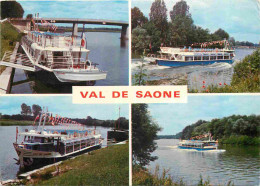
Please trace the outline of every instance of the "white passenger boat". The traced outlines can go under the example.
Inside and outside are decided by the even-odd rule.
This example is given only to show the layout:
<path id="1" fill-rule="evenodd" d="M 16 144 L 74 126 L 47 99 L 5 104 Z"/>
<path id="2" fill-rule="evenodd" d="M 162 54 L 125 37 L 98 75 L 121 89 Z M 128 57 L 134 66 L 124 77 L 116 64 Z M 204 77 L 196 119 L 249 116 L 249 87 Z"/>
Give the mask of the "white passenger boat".
<path id="1" fill-rule="evenodd" d="M 160 49 L 160 55 L 154 56 L 150 55 L 145 59 L 149 59 L 151 61 L 155 61 L 157 65 L 163 66 L 178 67 L 182 66 L 199 65 L 207 65 L 215 63 L 227 63 L 231 64 L 233 63 L 233 59 L 235 55 L 234 50 L 228 47 L 228 43 L 225 39 L 224 41 L 220 41 L 225 45 L 223 49 L 214 48 L 191 48 L 193 47 L 185 48 L 187 47 L 182 48 L 162 47 Z"/>
<path id="2" fill-rule="evenodd" d="M 57 118 L 53 119 L 58 123 L 59 126 L 50 127 L 47 130 L 45 126 L 47 119 L 51 117 L 51 114 L 47 111 L 40 114 L 38 127 L 32 130 L 26 130 L 22 132 L 18 132 L 18 127 L 16 130 L 16 142 L 13 144 L 19 158 L 18 163 L 22 167 L 36 166 L 40 164 L 51 163 L 60 160 L 68 158 L 88 151 L 96 149 L 101 148 L 102 143 L 103 139 L 100 133 L 95 129 L 87 129 L 82 125 L 63 122 Z M 23 138 L 21 142 L 18 142 L 19 135 Z"/>
<path id="3" fill-rule="evenodd" d="M 21 45 L 33 66 L 46 71 L 53 72 L 59 81 L 64 82 L 72 82 L 93 81 L 105 79 L 108 73 L 97 68 L 97 64 L 90 61 L 88 57 L 90 51 L 86 48 L 85 39 L 78 36 L 66 35 L 57 33 L 45 32 L 33 31 L 29 31 L 27 35 L 22 38 L 22 43 Z"/>
<path id="4" fill-rule="evenodd" d="M 219 149 L 218 148 L 218 142 L 216 141 L 210 140 L 206 141 L 196 140 L 184 140 L 180 142 L 178 146 L 181 149 L 192 149 L 200 151 L 215 150 Z"/>

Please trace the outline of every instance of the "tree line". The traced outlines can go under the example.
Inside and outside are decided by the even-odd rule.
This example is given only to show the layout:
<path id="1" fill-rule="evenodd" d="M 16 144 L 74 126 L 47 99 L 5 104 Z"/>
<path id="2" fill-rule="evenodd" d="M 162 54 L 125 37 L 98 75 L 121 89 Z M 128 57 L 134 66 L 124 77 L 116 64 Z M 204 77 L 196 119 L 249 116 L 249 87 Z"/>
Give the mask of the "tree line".
<path id="1" fill-rule="evenodd" d="M 260 133 L 260 115 L 252 115 L 248 116 L 244 115 L 233 115 L 228 117 L 224 117 L 220 119 L 212 119 L 211 121 L 199 120 L 195 123 L 187 126 L 182 130 L 181 135 L 181 139 L 190 139 L 193 137 L 210 132 L 214 140 L 221 139 L 226 139 L 232 136 L 238 136 L 236 137 L 242 136 L 246 136 L 254 138 L 258 137 Z"/>
<path id="2" fill-rule="evenodd" d="M 116 120 L 102 120 L 94 118 L 90 117 L 92 116 L 88 116 L 85 118 L 71 118 L 72 120 L 87 126 L 99 126 L 112 128 L 121 129 L 128 129 L 129 127 L 129 120 L 124 117 L 121 117 Z M 21 106 L 21 110 L 20 114 L 8 115 L 2 115 L 0 112 L 0 119 L 7 120 L 11 120 L 30 121 L 34 121 L 37 115 L 38 116 L 42 110 L 41 106 L 34 104 L 31 106 L 28 105 L 24 103 L 22 103 Z"/>
<path id="3" fill-rule="evenodd" d="M 198 43 L 217 41 L 225 39 L 229 40 L 230 45 L 235 46 L 236 42 L 234 38 L 229 36 L 229 34 L 224 30 L 220 28 L 216 31 L 214 33 L 210 33 L 209 29 L 205 29 L 199 26 L 195 25 L 190 12 L 188 4 L 183 0 L 178 1 L 169 12 L 170 16 L 170 21 L 167 20 L 168 11 L 165 4 L 164 0 L 155 0 L 152 4 L 150 10 L 149 19 L 146 17 L 144 15 L 138 7 L 134 7 L 131 11 L 132 31 L 132 51 L 141 54 L 145 50 L 146 50 L 152 53 L 157 52 L 161 46 L 174 47 L 190 46 L 191 44 Z M 215 44 L 208 47 L 211 48 L 219 48 L 224 47 L 223 44 Z"/>

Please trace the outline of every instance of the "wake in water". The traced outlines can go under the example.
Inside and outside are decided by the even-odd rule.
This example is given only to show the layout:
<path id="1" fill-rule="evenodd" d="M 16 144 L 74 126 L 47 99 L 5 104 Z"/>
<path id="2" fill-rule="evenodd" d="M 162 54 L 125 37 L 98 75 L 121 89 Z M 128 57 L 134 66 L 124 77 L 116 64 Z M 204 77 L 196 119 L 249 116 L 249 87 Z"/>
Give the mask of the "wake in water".
<path id="1" fill-rule="evenodd" d="M 160 66 L 144 61 L 143 64 L 143 69 L 148 76 L 147 80 L 164 80 L 159 83 L 165 85 L 173 85 L 180 82 L 187 81 L 188 89 L 191 90 L 206 91 L 208 86 L 213 86 L 222 87 L 230 84 L 232 79 L 234 66 L 237 61 L 233 64 L 223 63 L 216 63 L 209 65 L 197 65 L 178 67 L 174 67 Z M 139 71 L 139 68 L 142 64 L 141 60 L 132 60 L 132 71 L 133 75 Z"/>
<path id="2" fill-rule="evenodd" d="M 182 151 L 192 152 L 196 152 L 211 153 L 223 153 L 227 151 L 225 149 L 221 149 L 211 150 L 199 151 L 195 149 L 182 149 L 178 148 L 177 144 L 176 146 L 165 146 L 171 149 L 174 149 Z"/>

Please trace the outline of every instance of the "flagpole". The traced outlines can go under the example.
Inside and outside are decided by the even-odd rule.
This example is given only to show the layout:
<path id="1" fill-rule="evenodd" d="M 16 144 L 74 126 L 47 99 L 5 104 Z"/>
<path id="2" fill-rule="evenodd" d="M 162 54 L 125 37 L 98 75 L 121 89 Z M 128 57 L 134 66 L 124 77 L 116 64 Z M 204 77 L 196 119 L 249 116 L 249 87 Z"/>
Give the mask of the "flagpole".
<path id="1" fill-rule="evenodd" d="M 83 24 L 83 30 L 81 36 L 81 40 L 82 42 L 83 37 L 84 29 L 85 24 Z M 80 53 L 79 60 L 78 63 L 80 60 L 81 56 L 81 41 L 80 43 Z"/>

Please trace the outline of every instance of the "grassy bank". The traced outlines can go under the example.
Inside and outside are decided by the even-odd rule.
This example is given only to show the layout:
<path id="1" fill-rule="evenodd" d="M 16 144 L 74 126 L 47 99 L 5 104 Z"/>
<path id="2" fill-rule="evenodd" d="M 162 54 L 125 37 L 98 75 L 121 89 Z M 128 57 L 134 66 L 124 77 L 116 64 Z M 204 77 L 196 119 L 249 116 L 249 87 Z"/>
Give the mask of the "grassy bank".
<path id="1" fill-rule="evenodd" d="M 178 181 L 173 181 L 173 177 L 170 175 L 168 173 L 169 170 L 163 169 L 163 171 L 161 175 L 159 172 L 159 166 L 156 166 L 155 170 L 153 173 L 149 172 L 146 168 L 141 167 L 137 165 L 134 165 L 133 168 L 133 185 L 144 185 L 151 186 L 149 185 L 158 186 L 184 186 L 188 185 L 181 179 Z M 204 180 L 202 176 L 200 176 L 200 179 L 198 183 L 194 185 L 201 186 L 211 186 L 210 179 Z M 234 184 L 230 181 L 225 185 L 230 186 Z"/>
<path id="2" fill-rule="evenodd" d="M 154 172 L 155 173 L 151 173 L 146 169 L 140 166 L 136 165 L 134 165 L 133 168 L 133 176 L 132 174 L 133 180 L 133 185 L 164 185 L 170 185 L 179 186 L 184 185 L 181 180 L 179 183 L 173 181 L 173 178 L 169 175 L 167 173 L 168 171 L 164 169 L 162 175 L 160 175 L 159 170 L 159 166 L 157 166 Z"/>
<path id="3" fill-rule="evenodd" d="M 107 148 L 101 149 L 76 157 L 75 159 L 67 160 L 58 165 L 59 173 L 54 177 L 52 173 L 56 171 L 57 167 L 54 166 L 46 169 L 38 173 L 34 173 L 31 177 L 32 179 L 25 184 L 29 185 L 34 184 L 41 185 L 129 185 L 129 148 L 128 144 L 121 145 L 111 146 Z"/>
<path id="4" fill-rule="evenodd" d="M 219 142 L 220 144 L 224 144 L 239 145 L 260 145 L 260 138 L 258 137 L 253 137 L 242 135 L 240 136 L 232 136 L 225 138 L 220 139 Z"/>
<path id="5" fill-rule="evenodd" d="M 14 120 L 7 120 L 3 119 L 1 120 L 0 121 L 0 126 L 25 126 L 32 125 L 33 123 L 33 121 Z"/>
<path id="6" fill-rule="evenodd" d="M 23 34 L 19 33 L 18 32 L 15 28 L 16 27 L 12 26 L 9 22 L 5 22 L 0 24 L 1 38 L 1 43 L 0 47 L 1 51 L 0 56 L 1 60 L 3 56 L 5 52 L 6 51 L 12 51 L 14 49 L 16 42 L 18 42 L 20 41 Z M 6 67 L 1 66 L 0 67 L 0 75 L 5 68 Z"/>
<path id="7" fill-rule="evenodd" d="M 252 54 L 247 56 L 239 63 L 235 65 L 234 69 L 234 73 L 232 78 L 231 85 L 226 85 L 222 87 L 216 86 L 209 86 L 205 92 L 216 93 L 230 93 L 251 92 L 260 92 L 260 48 L 259 48 Z M 196 90 L 194 90 L 190 92 L 196 92 Z"/>
<path id="8" fill-rule="evenodd" d="M 0 122 L 0 126 L 24 126 L 33 125 L 34 121 L 20 120 L 13 120 L 5 119 L 1 119 Z M 46 125 L 51 125 L 51 123 L 47 122 L 46 121 Z M 36 125 L 38 125 L 38 122 L 36 122 Z"/>

